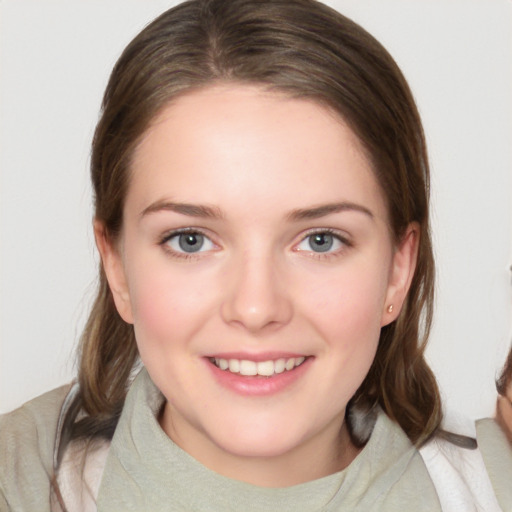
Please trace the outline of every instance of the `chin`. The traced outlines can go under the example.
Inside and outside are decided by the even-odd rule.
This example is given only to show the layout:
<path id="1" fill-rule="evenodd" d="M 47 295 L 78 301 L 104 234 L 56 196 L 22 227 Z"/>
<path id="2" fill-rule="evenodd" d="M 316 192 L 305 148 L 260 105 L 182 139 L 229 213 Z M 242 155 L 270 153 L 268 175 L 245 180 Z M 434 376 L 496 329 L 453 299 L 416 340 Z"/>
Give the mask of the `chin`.
<path id="1" fill-rule="evenodd" d="M 217 435 L 212 436 L 212 441 L 223 451 L 237 457 L 266 458 L 280 457 L 289 453 L 303 444 L 306 436 L 302 435 L 298 432 L 293 432 L 282 423 L 276 428 L 271 428 L 267 425 L 263 428 L 237 429 L 234 431 L 227 429 Z"/>

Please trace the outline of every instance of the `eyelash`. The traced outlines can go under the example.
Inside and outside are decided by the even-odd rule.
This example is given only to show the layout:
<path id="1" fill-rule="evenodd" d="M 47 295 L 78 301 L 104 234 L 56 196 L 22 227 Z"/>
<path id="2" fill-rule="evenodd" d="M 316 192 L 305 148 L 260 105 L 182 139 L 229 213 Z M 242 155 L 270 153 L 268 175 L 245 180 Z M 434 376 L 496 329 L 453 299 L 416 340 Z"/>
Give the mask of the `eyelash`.
<path id="1" fill-rule="evenodd" d="M 341 235 L 339 231 L 329 228 L 320 228 L 309 231 L 305 234 L 298 243 L 294 244 L 294 252 L 307 252 L 310 257 L 322 260 L 337 257 L 353 246 L 352 242 L 345 236 Z M 187 260 L 198 258 L 203 251 L 191 252 L 190 253 L 178 251 L 170 247 L 169 242 L 171 240 L 185 234 L 200 235 L 210 242 L 211 244 L 215 245 L 210 236 L 200 229 L 191 227 L 175 230 L 165 234 L 159 241 L 159 245 L 161 245 L 167 253 L 176 258 Z M 329 235 L 344 246 L 334 251 L 328 250 L 324 252 L 319 252 L 312 250 L 298 249 L 297 247 L 311 237 L 319 234 L 322 235 Z"/>
<path id="2" fill-rule="evenodd" d="M 345 236 L 338 231 L 330 228 L 318 228 L 320 229 L 315 229 L 308 232 L 303 236 L 298 244 L 295 244 L 295 252 L 307 252 L 310 257 L 323 260 L 328 259 L 335 258 L 343 254 L 349 248 L 353 247 L 353 243 Z M 336 240 L 342 244 L 342 247 L 337 250 L 332 251 L 318 252 L 311 250 L 296 249 L 296 247 L 311 237 L 318 234 L 325 235 L 331 235 Z"/>
<path id="3" fill-rule="evenodd" d="M 171 255 L 172 257 L 187 260 L 198 258 L 202 251 L 192 252 L 188 253 L 175 250 L 169 246 L 169 241 L 171 240 L 185 234 L 196 235 L 200 235 L 206 239 L 210 241 L 211 244 L 215 245 L 210 236 L 209 236 L 203 231 L 197 228 L 190 227 L 176 230 L 165 234 L 159 241 L 159 245 L 161 245 L 167 253 Z"/>

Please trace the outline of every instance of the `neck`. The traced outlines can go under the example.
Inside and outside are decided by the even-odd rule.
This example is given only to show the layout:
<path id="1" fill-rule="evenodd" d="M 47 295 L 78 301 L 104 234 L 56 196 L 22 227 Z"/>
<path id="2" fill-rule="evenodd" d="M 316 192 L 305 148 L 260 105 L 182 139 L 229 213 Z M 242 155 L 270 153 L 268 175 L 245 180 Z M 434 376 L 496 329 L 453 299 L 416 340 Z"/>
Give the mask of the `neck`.
<path id="1" fill-rule="evenodd" d="M 169 407 L 164 407 L 160 420 L 161 427 L 171 439 L 186 452 L 208 468 L 226 477 L 263 487 L 289 487 L 318 479 L 340 471 L 347 467 L 361 451 L 352 443 L 346 426 L 343 420 L 328 426 L 325 431 L 306 441 L 300 446 L 278 455 L 261 457 L 257 456 L 242 456 L 227 452 L 197 431 L 192 435 L 180 436 L 176 424 L 170 416 Z"/>

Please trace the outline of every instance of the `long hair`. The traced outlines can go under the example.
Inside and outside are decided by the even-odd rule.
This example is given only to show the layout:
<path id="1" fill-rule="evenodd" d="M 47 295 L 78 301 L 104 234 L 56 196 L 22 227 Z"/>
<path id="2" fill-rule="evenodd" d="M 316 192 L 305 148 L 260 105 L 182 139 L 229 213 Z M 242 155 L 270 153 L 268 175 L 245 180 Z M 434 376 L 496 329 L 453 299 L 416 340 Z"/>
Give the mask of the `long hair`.
<path id="1" fill-rule="evenodd" d="M 429 169 L 422 125 L 412 94 L 399 68 L 383 46 L 358 25 L 330 8 L 313 0 L 189 0 L 167 11 L 146 27 L 126 48 L 113 69 L 103 100 L 101 115 L 93 139 L 91 171 L 95 203 L 95 217 L 103 226 L 110 241 L 115 244 L 122 227 L 124 202 L 130 182 L 130 165 L 135 148 L 155 117 L 179 95 L 219 83 L 227 82 L 256 85 L 294 97 L 313 100 L 335 111 L 351 128 L 361 141 L 387 203 L 391 230 L 397 244 L 411 222 L 417 222 L 420 230 L 417 266 L 408 296 L 398 319 L 382 329 L 376 357 L 367 376 L 348 407 L 369 412 L 378 405 L 401 426 L 413 443 L 420 445 L 438 430 L 442 415 L 439 394 L 435 379 L 423 356 L 432 318 L 434 285 L 434 266 L 429 228 Z M 73 411 L 82 410 L 80 421 L 69 416 L 69 438 L 111 436 L 123 406 L 131 374 L 138 357 L 133 327 L 125 323 L 118 314 L 100 263 L 98 293 L 82 337 L 79 354 L 79 391 Z"/>
<path id="2" fill-rule="evenodd" d="M 508 389 L 512 384 L 512 346 L 511 346 L 504 366 L 496 382 L 496 388 L 499 394 L 503 396 L 507 396 Z"/>

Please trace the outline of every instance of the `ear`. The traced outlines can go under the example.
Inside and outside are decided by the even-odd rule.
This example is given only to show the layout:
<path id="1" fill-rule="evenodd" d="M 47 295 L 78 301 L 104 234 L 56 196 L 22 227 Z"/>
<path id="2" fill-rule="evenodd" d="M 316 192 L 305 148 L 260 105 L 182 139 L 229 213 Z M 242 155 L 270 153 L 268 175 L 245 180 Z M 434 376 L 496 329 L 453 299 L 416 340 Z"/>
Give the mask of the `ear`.
<path id="1" fill-rule="evenodd" d="M 409 225 L 404 235 L 394 253 L 384 308 L 382 315 L 381 326 L 387 325 L 395 320 L 399 315 L 408 292 L 413 278 L 416 266 L 420 234 L 419 225 L 414 222 Z"/>
<path id="2" fill-rule="evenodd" d="M 113 244 L 111 239 L 107 234 L 105 227 L 100 221 L 94 220 L 94 232 L 96 244 L 101 257 L 103 266 L 116 307 L 119 314 L 125 322 L 133 324 L 133 318 L 129 290 L 126 278 L 122 256 L 118 247 Z"/>

